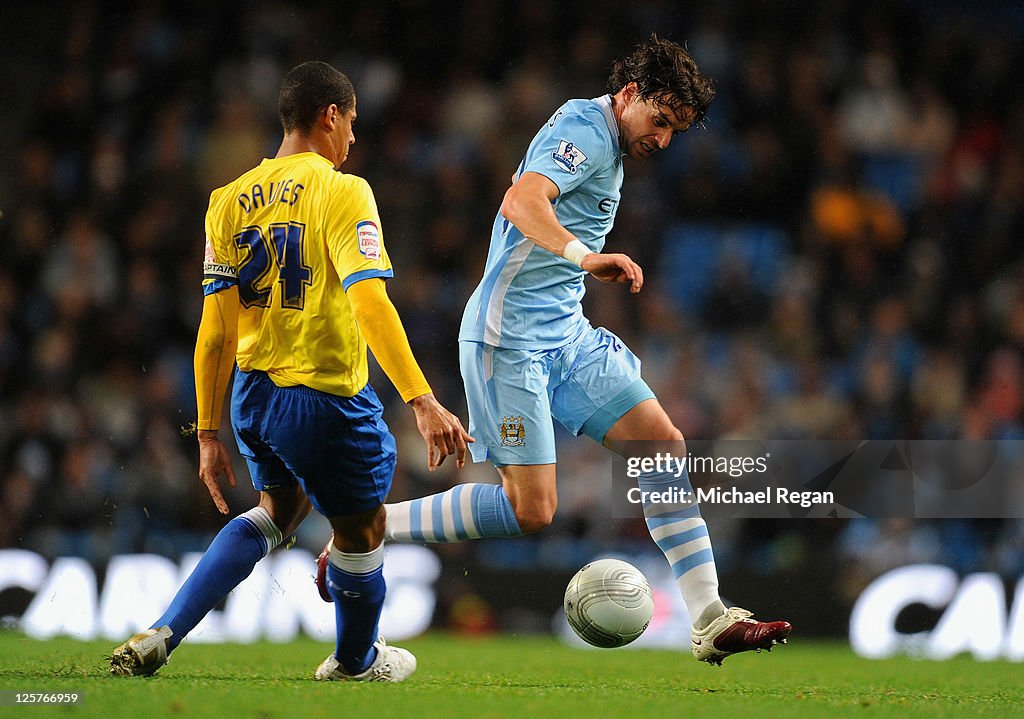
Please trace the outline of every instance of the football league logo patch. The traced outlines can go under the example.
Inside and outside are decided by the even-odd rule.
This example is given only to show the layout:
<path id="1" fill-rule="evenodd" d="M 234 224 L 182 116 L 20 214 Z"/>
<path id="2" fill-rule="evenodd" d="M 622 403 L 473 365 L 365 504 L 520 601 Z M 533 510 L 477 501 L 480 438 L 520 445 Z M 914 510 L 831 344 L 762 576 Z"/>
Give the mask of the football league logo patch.
<path id="1" fill-rule="evenodd" d="M 377 260 L 381 257 L 380 234 L 377 226 L 373 221 L 365 220 L 356 224 L 356 230 L 359 250 L 362 255 L 372 260 Z"/>
<path id="2" fill-rule="evenodd" d="M 576 174 L 577 170 L 581 164 L 587 160 L 587 155 L 572 142 L 560 139 L 558 148 L 556 152 L 552 153 L 552 157 L 562 169 L 572 174 Z"/>
<path id="3" fill-rule="evenodd" d="M 502 418 L 500 429 L 500 445 L 508 447 L 525 446 L 526 442 L 526 433 L 522 416 L 507 416 Z"/>

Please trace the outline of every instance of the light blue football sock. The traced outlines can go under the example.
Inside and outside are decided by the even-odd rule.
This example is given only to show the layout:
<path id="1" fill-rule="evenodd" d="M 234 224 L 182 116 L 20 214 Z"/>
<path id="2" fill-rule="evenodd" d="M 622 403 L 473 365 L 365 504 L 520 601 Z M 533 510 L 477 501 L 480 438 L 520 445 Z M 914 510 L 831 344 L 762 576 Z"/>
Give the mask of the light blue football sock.
<path id="1" fill-rule="evenodd" d="M 447 491 L 417 499 L 386 505 L 387 515 L 385 536 L 388 541 L 405 542 L 447 543 L 469 539 L 518 536 L 522 534 L 511 504 L 502 486 L 494 484 L 466 483 L 458 485 Z"/>
<path id="2" fill-rule="evenodd" d="M 386 593 L 386 586 L 383 574 L 383 541 L 378 548 L 368 553 L 346 553 L 332 548 L 327 570 L 328 590 L 334 600 L 336 615 L 337 638 L 335 656 L 350 675 L 363 673 L 376 658 L 376 649 L 373 645 L 377 639 L 379 620 Z"/>
<path id="3" fill-rule="evenodd" d="M 643 507 L 648 530 L 669 563 L 695 628 L 702 628 L 710 614 L 712 619 L 726 610 L 719 597 L 718 576 L 707 526 L 701 516 L 699 507 L 694 499 L 691 505 L 645 502 Z M 637 479 L 641 492 L 661 493 L 670 488 L 688 491 L 692 500 L 692 486 L 684 468 L 681 477 L 676 477 L 671 473 L 644 473 Z"/>
<path id="4" fill-rule="evenodd" d="M 163 615 L 151 627 L 170 626 L 173 633 L 169 641 L 169 652 L 177 647 L 189 632 L 239 584 L 251 573 L 256 563 L 268 554 L 282 539 L 281 533 L 265 509 L 256 507 L 236 517 L 227 523 L 216 536 L 196 567 L 179 590 Z"/>

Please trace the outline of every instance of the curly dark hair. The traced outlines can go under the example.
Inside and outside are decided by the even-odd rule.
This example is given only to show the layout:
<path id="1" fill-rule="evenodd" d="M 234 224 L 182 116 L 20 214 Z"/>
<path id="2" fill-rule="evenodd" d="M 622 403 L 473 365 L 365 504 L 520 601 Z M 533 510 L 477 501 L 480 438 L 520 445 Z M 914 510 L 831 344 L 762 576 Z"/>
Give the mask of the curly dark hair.
<path id="1" fill-rule="evenodd" d="M 715 93 L 712 80 L 701 74 L 696 62 L 686 50 L 675 42 L 658 38 L 654 33 L 649 39 L 641 43 L 628 55 L 618 60 L 613 64 L 608 83 L 609 89 L 614 95 L 631 82 L 636 82 L 639 97 L 651 100 L 676 112 L 683 106 L 691 106 L 696 114 L 693 124 L 700 124 L 704 119 Z"/>
<path id="2" fill-rule="evenodd" d="M 308 61 L 297 66 L 290 71 L 283 80 L 279 96 L 278 109 L 281 122 L 285 132 L 308 132 L 313 126 L 320 112 L 331 104 L 336 104 L 341 112 L 346 112 L 354 106 L 354 89 L 348 77 L 327 63 L 319 61 Z"/>

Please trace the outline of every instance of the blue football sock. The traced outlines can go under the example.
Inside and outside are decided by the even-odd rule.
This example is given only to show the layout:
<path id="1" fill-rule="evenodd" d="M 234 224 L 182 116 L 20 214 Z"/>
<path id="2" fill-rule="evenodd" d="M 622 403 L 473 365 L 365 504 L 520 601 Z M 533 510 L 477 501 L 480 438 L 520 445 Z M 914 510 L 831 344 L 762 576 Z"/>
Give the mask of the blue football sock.
<path id="1" fill-rule="evenodd" d="M 386 586 L 383 574 L 383 542 L 378 548 L 368 553 L 345 553 L 332 548 L 327 571 L 328 590 L 335 601 L 337 632 L 337 641 L 335 655 L 347 672 L 352 675 L 363 673 L 376 658 L 376 650 L 373 645 L 378 636 L 378 626 L 386 592 Z"/>
<path id="2" fill-rule="evenodd" d="M 645 520 L 651 535 L 671 566 L 679 589 L 695 627 L 699 628 L 708 607 L 716 607 L 712 613 L 715 617 L 726 609 L 719 598 L 718 576 L 707 526 L 701 515 L 695 500 L 691 505 L 644 503 Z M 642 492 L 662 492 L 670 488 L 688 491 L 692 499 L 692 486 L 684 468 L 679 478 L 670 473 L 645 473 L 638 478 L 638 485 Z"/>
<path id="3" fill-rule="evenodd" d="M 180 589 L 165 612 L 151 627 L 170 626 L 173 634 L 169 641 L 169 652 L 177 647 L 189 632 L 233 589 L 251 573 L 256 563 L 281 541 L 281 534 L 268 513 L 262 507 L 257 507 L 229 521 L 217 535 L 194 570 Z"/>
<path id="4" fill-rule="evenodd" d="M 472 483 L 458 485 L 447 491 L 417 499 L 387 505 L 386 537 L 387 541 L 442 543 L 489 537 L 514 537 L 522 534 L 509 499 L 501 485 Z"/>

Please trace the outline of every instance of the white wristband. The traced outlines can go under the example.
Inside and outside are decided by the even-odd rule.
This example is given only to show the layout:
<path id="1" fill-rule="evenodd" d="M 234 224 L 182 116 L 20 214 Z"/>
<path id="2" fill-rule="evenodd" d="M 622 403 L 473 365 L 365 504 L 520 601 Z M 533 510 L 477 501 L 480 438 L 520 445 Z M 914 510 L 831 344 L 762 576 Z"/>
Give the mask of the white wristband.
<path id="1" fill-rule="evenodd" d="M 585 257 L 594 252 L 578 239 L 574 239 L 565 246 L 562 252 L 562 256 L 567 260 L 578 266 L 582 267 L 582 262 Z"/>

